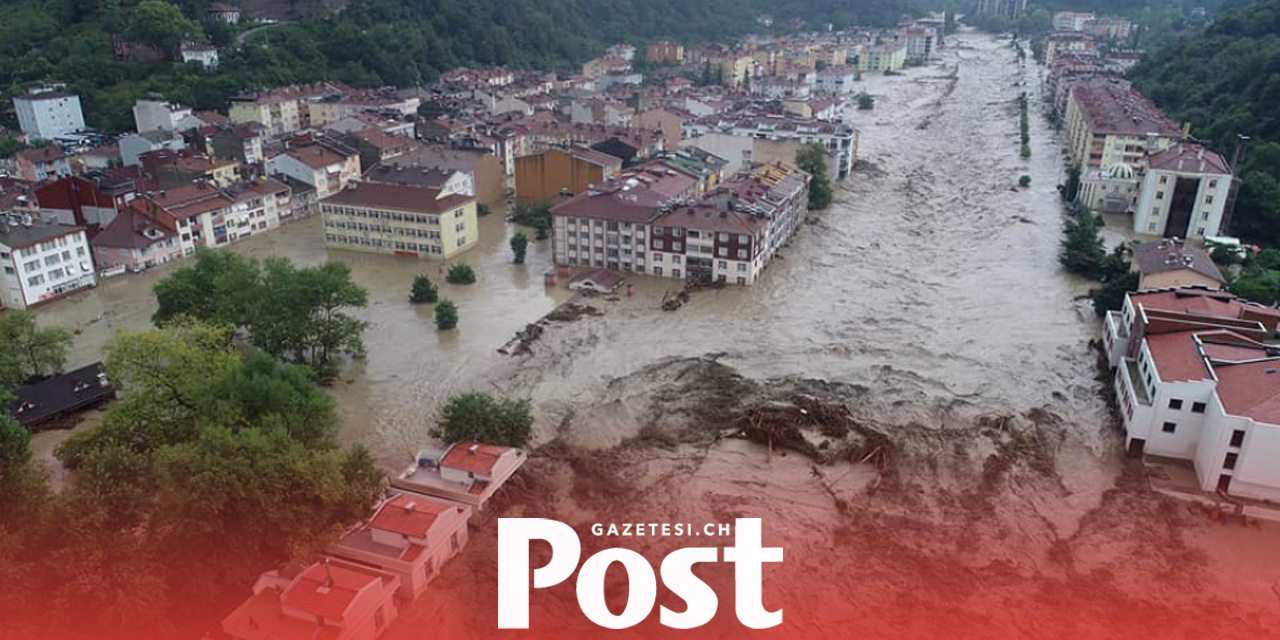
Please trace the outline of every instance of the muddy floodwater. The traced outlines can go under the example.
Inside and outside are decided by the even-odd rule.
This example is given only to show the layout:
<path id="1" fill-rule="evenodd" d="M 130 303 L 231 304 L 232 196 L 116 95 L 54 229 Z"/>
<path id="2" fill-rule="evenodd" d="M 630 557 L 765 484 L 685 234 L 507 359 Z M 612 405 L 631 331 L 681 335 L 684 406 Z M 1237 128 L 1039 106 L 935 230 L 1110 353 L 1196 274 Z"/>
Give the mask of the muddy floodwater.
<path id="1" fill-rule="evenodd" d="M 554 517 L 577 525 L 647 516 L 679 522 L 750 515 L 764 518 L 765 538 L 787 540 L 789 561 L 769 579 L 780 592 L 813 594 L 812 602 L 789 605 L 801 637 L 848 637 L 846 623 L 856 623 L 867 637 L 1152 637 L 1153 619 L 1176 637 L 1212 637 L 1229 627 L 1249 637 L 1277 621 L 1271 584 L 1280 574 L 1276 531 L 1265 526 L 1222 533 L 1202 515 L 1149 495 L 1138 464 L 1123 461 L 1089 342 L 1099 335 L 1083 282 L 1060 271 L 1056 259 L 1063 215 L 1056 187 L 1065 177 L 1060 137 L 1042 115 L 1042 68 L 1018 59 L 1008 41 L 966 32 L 948 39 L 936 62 L 891 77 L 869 76 L 859 85 L 875 98 L 875 109 L 845 115 L 860 132 L 860 163 L 829 210 L 815 214 L 755 286 L 698 292 L 675 313 L 657 309 L 672 281 L 633 277 L 636 295 L 584 300 L 602 313 L 550 324 L 525 356 L 510 357 L 496 352 L 514 333 L 572 297 L 563 287 L 544 287 L 543 274 L 551 268 L 548 243 L 533 243 L 527 266 L 511 265 L 507 239 L 513 228 L 497 213 L 482 220 L 483 244 L 459 260 L 477 267 L 477 285 L 441 289 L 460 306 L 460 330 L 439 334 L 427 309 L 405 301 L 412 275 L 424 271 L 438 277 L 438 264 L 325 250 L 317 219 L 298 223 L 232 248 L 252 256 L 288 256 L 300 264 L 342 259 L 370 292 L 368 356 L 349 367 L 333 390 L 345 419 L 344 440 L 366 444 L 388 469 L 398 469 L 421 445 L 441 400 L 470 389 L 533 400 L 539 451 L 506 491 L 494 513 Z M 493 621 L 494 520 L 486 514 L 462 555 L 390 631 L 389 638 L 482 637 Z M 106 281 L 99 289 L 42 310 L 45 320 L 77 330 L 72 364 L 97 360 L 101 345 L 116 329 L 147 327 L 157 272 Z M 800 400 L 840 423 L 804 432 L 788 456 L 733 437 L 747 405 L 797 413 Z M 1020 158 L 1018 95 L 1031 96 L 1031 158 Z M 868 605 L 835 622 L 818 605 L 832 594 Z M 942 602 L 946 612 L 924 622 L 899 604 Z M 1063 609 L 1064 602 L 1090 612 L 1087 621 Z M 1127 236 L 1118 226 L 1105 232 L 1112 243 Z"/>

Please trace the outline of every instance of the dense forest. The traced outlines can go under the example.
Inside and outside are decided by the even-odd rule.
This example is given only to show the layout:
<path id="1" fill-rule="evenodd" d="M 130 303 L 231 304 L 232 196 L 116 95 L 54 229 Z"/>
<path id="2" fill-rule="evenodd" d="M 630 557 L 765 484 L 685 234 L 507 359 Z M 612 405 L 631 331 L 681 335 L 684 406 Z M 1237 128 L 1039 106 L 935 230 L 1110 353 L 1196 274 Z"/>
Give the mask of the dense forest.
<path id="1" fill-rule="evenodd" d="M 1253 137 L 1240 171 L 1244 181 L 1237 201 L 1234 232 L 1247 239 L 1280 247 L 1280 108 L 1280 0 L 1261 0 L 1247 7 L 1221 15 L 1203 34 L 1174 43 L 1154 53 L 1131 70 L 1130 77 L 1141 90 L 1177 120 L 1192 122 L 1192 133 L 1229 158 L 1235 148 L 1237 133 Z"/>
<path id="2" fill-rule="evenodd" d="M 802 28 L 819 28 L 830 22 L 838 28 L 856 24 L 887 25 L 925 0 L 449 0 L 352 0 L 341 13 L 275 26 L 252 35 L 244 47 L 234 48 L 238 28 L 204 20 L 207 0 L 0 0 L 0 88 L 9 96 L 38 81 L 61 81 L 82 96 L 89 125 L 115 132 L 132 128 L 130 108 L 137 97 L 156 91 L 200 109 L 223 108 L 228 97 L 243 89 L 331 79 L 357 86 L 412 86 L 433 80 L 442 71 L 459 65 L 474 64 L 550 70 L 572 69 L 616 41 L 640 43 L 661 37 L 687 42 L 728 41 L 762 28 L 755 19 L 765 14 L 774 18 L 774 30 L 795 29 L 792 19 L 806 20 Z M 197 64 L 116 62 L 112 40 L 119 35 L 169 51 L 184 37 L 208 40 L 224 48 L 220 70 L 208 74 Z"/>

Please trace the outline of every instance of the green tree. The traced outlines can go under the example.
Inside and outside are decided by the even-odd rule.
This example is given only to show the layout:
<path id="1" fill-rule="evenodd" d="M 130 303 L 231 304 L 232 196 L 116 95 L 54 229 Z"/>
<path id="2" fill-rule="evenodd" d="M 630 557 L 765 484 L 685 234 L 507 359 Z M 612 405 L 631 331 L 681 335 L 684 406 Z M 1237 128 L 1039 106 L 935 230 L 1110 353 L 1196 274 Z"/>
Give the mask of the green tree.
<path id="1" fill-rule="evenodd" d="M 251 312 L 270 292 L 262 289 L 262 269 L 256 261 L 229 251 L 214 251 L 205 249 L 197 252 L 194 263 L 183 266 L 156 284 L 154 291 L 159 305 L 153 317 L 153 323 L 160 324 L 182 315 L 188 315 L 205 321 L 242 326 L 249 324 Z"/>
<path id="2" fill-rule="evenodd" d="M 874 97 L 864 91 L 858 97 L 858 110 L 872 110 L 874 107 Z"/>
<path id="3" fill-rule="evenodd" d="M 1030 186 L 1032 180 L 1030 175 L 1024 174 L 1019 177 L 1019 187 L 1026 188 Z"/>
<path id="4" fill-rule="evenodd" d="M 1072 165 L 1067 168 L 1067 179 L 1062 189 L 1061 194 L 1064 200 L 1069 203 L 1074 202 L 1078 196 L 1081 183 L 1081 169 L 1079 165 Z"/>
<path id="5" fill-rule="evenodd" d="M 796 164 L 802 170 L 810 174 L 808 210 L 819 210 L 827 208 L 833 202 L 833 190 L 828 176 L 826 152 L 821 145 L 814 144 L 806 147 L 796 153 Z"/>
<path id="6" fill-rule="evenodd" d="M 414 278 L 411 289 L 410 298 L 410 302 L 414 304 L 435 303 L 438 298 L 438 289 L 426 275 L 419 275 Z"/>
<path id="7" fill-rule="evenodd" d="M 185 18 L 177 6 L 161 0 L 142 0 L 131 10 L 132 17 L 129 24 L 128 33 L 131 38 L 165 51 L 174 50 L 184 38 L 199 40 L 203 38 L 203 33 L 199 25 Z"/>
<path id="8" fill-rule="evenodd" d="M 27 147 L 15 138 L 0 136 L 0 158 L 10 158 Z"/>
<path id="9" fill-rule="evenodd" d="M 1090 279 L 1101 279 L 1103 272 L 1103 263 L 1107 255 L 1099 232 L 1100 218 L 1091 211 L 1085 209 L 1076 216 L 1068 220 L 1064 226 L 1064 237 L 1060 245 L 1059 262 L 1068 271 Z"/>
<path id="10" fill-rule="evenodd" d="M 529 241 L 527 236 L 523 233 L 517 232 L 510 240 L 510 247 L 513 253 L 513 260 L 515 264 L 524 264 L 526 255 L 527 248 Z"/>
<path id="11" fill-rule="evenodd" d="M 1137 290 L 1139 282 L 1139 274 L 1135 272 L 1126 272 L 1120 276 L 1107 281 L 1102 288 L 1094 292 L 1092 299 L 1095 311 L 1098 316 L 1105 316 L 1108 311 L 1117 311 L 1123 308 L 1125 298 L 1128 293 Z"/>
<path id="12" fill-rule="evenodd" d="M 451 284 L 466 285 L 474 284 L 476 281 L 476 276 L 474 271 L 468 264 L 455 264 L 450 267 L 446 274 L 446 281 Z"/>
<path id="13" fill-rule="evenodd" d="M 434 316 L 436 325 L 439 330 L 450 330 L 455 328 L 459 321 L 459 313 L 455 304 L 451 301 L 447 299 L 443 299 L 436 303 L 434 310 Z"/>
<path id="14" fill-rule="evenodd" d="M 58 372 L 64 366 L 72 337 L 65 329 L 37 326 L 35 313 L 23 310 L 11 310 L 0 315 L 0 390 L 20 385 L 33 378 L 38 378 Z"/>
<path id="15" fill-rule="evenodd" d="M 448 401 L 442 410 L 437 425 L 430 434 L 446 443 L 474 440 L 490 444 L 520 447 L 527 443 L 532 433 L 533 417 L 528 400 L 496 400 L 487 394 L 472 392 L 455 396 Z"/>

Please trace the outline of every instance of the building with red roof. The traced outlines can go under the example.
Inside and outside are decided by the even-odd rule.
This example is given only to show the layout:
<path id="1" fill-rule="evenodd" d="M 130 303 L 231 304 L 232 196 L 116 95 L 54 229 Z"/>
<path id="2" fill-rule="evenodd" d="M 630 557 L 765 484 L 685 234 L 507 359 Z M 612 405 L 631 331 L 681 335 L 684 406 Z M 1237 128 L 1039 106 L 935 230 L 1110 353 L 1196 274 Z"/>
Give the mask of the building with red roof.
<path id="1" fill-rule="evenodd" d="M 470 441 L 454 443 L 444 451 L 427 450 L 419 451 L 414 464 L 391 483 L 393 487 L 409 494 L 425 496 L 479 509 L 526 461 L 528 455 L 522 450 L 515 448 Z"/>
<path id="2" fill-rule="evenodd" d="M 1274 340 L 1279 311 L 1243 302 L 1230 294 L 1202 289 L 1176 289 L 1130 293 L 1123 313 L 1109 315 L 1106 342 L 1110 349 L 1123 344 L 1122 354 L 1110 353 L 1116 369 L 1114 386 L 1127 436 L 1127 447 L 1131 456 L 1152 455 L 1192 462 L 1202 490 L 1261 500 L 1280 500 L 1280 468 L 1274 462 L 1280 454 L 1280 347 Z"/>
<path id="3" fill-rule="evenodd" d="M 283 571 L 272 571 L 262 575 L 254 587 L 254 594 L 222 621 L 222 629 L 229 637 L 240 640 L 373 640 L 383 633 L 399 612 L 394 596 L 400 585 L 396 575 L 358 564 L 327 560 L 307 567 L 295 576 Z"/>
<path id="4" fill-rule="evenodd" d="M 462 550 L 468 539 L 467 524 L 472 513 L 471 507 L 415 494 L 398 494 L 384 501 L 366 523 L 350 532 L 326 551 L 329 555 L 373 566 L 398 576 L 400 580 L 399 596 L 406 600 L 415 599 L 438 574 L 441 566 Z"/>
<path id="5" fill-rule="evenodd" d="M 1232 171 L 1222 156 L 1198 144 L 1178 142 L 1161 151 L 1151 154 L 1147 161 L 1147 169 L 1142 178 L 1133 218 L 1135 233 L 1169 237 L 1202 239 L 1219 235 L 1226 216 L 1228 203 L 1231 199 Z"/>
<path id="6" fill-rule="evenodd" d="M 407 256 L 446 259 L 474 247 L 479 238 L 476 197 L 467 194 L 403 183 L 370 182 L 355 184 L 320 203 L 324 219 L 326 243 L 329 247 Z"/>

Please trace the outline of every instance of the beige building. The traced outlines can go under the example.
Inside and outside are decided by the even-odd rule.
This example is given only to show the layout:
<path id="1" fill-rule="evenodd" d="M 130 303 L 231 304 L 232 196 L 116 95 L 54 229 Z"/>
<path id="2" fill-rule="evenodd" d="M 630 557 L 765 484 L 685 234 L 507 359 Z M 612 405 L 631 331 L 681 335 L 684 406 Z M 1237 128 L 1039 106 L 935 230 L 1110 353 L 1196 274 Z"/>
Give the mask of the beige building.
<path id="1" fill-rule="evenodd" d="M 478 242 L 479 230 L 475 197 L 441 189 L 391 183 L 357 183 L 320 203 L 324 221 L 326 244 L 333 248 L 418 257 L 448 259 L 474 246 Z"/>
<path id="2" fill-rule="evenodd" d="M 1075 85 L 1068 100 L 1065 122 L 1072 161 L 1085 167 L 1110 167 L 1122 163 L 1127 164 L 1137 171 L 1144 170 L 1147 156 L 1166 149 L 1180 138 L 1181 133 L 1177 125 L 1148 99 L 1123 80 L 1106 79 Z"/>
<path id="3" fill-rule="evenodd" d="M 286 176 L 307 184 L 315 188 L 318 198 L 323 199 L 339 192 L 360 179 L 361 173 L 360 155 L 354 150 L 342 146 L 325 143 L 292 149 L 267 160 L 266 165 L 267 172 L 272 175 Z"/>
<path id="4" fill-rule="evenodd" d="M 874 72 L 895 72 L 900 70 L 905 66 L 907 54 L 906 44 L 899 42 L 891 42 L 867 47 L 858 55 L 858 70 L 863 73 Z"/>
<path id="5" fill-rule="evenodd" d="M 742 56 L 738 57 L 731 57 L 724 59 L 721 63 L 722 82 L 725 86 L 733 88 L 738 88 L 742 86 L 744 79 L 750 72 L 754 63 L 754 58 L 750 56 Z"/>
<path id="6" fill-rule="evenodd" d="M 1138 273 L 1140 278 L 1138 287 L 1140 291 L 1173 287 L 1204 287 L 1212 290 L 1223 289 L 1226 280 L 1206 251 L 1185 245 L 1183 241 L 1173 238 L 1135 245 L 1130 269 Z"/>

